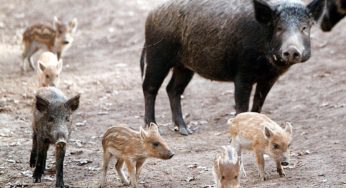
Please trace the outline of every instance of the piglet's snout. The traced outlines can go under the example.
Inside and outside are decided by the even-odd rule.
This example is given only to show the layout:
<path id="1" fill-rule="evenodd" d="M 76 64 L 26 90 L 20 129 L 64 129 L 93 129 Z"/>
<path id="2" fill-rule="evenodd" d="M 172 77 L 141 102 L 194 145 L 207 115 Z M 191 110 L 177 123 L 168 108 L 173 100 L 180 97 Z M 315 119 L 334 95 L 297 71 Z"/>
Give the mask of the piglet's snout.
<path id="1" fill-rule="evenodd" d="M 67 143 L 67 142 L 65 138 L 59 138 L 56 142 L 56 144 L 55 142 L 56 147 L 64 147 Z"/>
<path id="2" fill-rule="evenodd" d="M 288 158 L 286 157 L 284 157 L 283 161 L 281 163 L 282 166 L 288 166 L 289 165 Z"/>
<path id="3" fill-rule="evenodd" d="M 175 154 L 171 151 L 169 151 L 168 158 L 171 159 Z"/>

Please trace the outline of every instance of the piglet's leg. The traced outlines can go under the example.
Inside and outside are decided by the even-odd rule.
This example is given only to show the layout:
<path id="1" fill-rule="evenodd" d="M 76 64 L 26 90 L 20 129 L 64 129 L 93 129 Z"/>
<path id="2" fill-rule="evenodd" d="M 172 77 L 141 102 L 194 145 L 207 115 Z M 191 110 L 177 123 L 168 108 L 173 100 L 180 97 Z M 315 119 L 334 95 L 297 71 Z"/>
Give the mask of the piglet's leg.
<path id="1" fill-rule="evenodd" d="M 63 172 L 63 165 L 66 149 L 66 142 L 57 142 L 56 145 L 56 187 L 62 188 L 64 187 Z"/>
<path id="2" fill-rule="evenodd" d="M 138 160 L 136 164 L 136 179 L 139 180 L 139 176 L 142 169 L 142 167 L 145 161 L 145 159 L 140 159 L 142 160 Z"/>
<path id="3" fill-rule="evenodd" d="M 267 181 L 267 178 L 264 171 L 264 165 L 265 161 L 264 160 L 263 153 L 261 152 L 256 152 L 256 155 L 257 165 L 261 179 L 265 181 L 266 179 Z"/>
<path id="4" fill-rule="evenodd" d="M 277 161 L 276 163 L 277 169 L 278 174 L 279 172 L 280 177 L 282 177 L 286 175 L 284 172 L 283 168 L 281 164 L 281 162 Z"/>
<path id="5" fill-rule="evenodd" d="M 137 184 L 136 173 L 135 163 L 132 161 L 128 159 L 126 160 L 125 161 L 125 162 L 127 166 L 128 171 L 130 178 L 131 184 L 133 188 L 137 188 Z"/>
<path id="6" fill-rule="evenodd" d="M 129 185 L 129 183 L 123 172 L 122 167 L 123 169 L 124 160 L 122 159 L 118 159 L 115 165 L 116 170 L 119 176 L 120 176 L 121 182 L 125 185 Z"/>
<path id="7" fill-rule="evenodd" d="M 44 172 L 45 168 L 45 161 L 47 153 L 49 147 L 49 143 L 41 140 L 40 138 L 37 143 L 37 156 L 36 167 L 34 171 L 33 177 L 34 181 L 34 183 L 38 183 L 41 182 L 41 178 Z"/>
<path id="8" fill-rule="evenodd" d="M 30 158 L 30 167 L 34 167 L 36 166 L 37 156 L 37 135 L 35 132 L 33 135 L 33 140 L 31 153 Z"/>

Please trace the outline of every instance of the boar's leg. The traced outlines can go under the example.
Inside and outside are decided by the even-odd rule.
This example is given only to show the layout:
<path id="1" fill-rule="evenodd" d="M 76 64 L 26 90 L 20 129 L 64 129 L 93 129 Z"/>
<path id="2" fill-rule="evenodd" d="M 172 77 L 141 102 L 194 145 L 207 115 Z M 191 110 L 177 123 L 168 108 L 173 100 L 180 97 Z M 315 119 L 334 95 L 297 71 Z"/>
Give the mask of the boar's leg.
<path id="1" fill-rule="evenodd" d="M 253 101 L 252 112 L 256 112 L 260 113 L 266 97 L 272 87 L 276 81 L 277 79 L 277 77 L 273 78 L 275 79 L 268 80 L 264 80 L 257 82 L 257 84 L 255 93 Z"/>
<path id="2" fill-rule="evenodd" d="M 172 114 L 172 120 L 176 127 L 177 126 L 178 126 L 180 134 L 185 135 L 192 134 L 192 131 L 188 128 L 187 127 L 183 119 L 182 111 L 181 106 L 181 96 L 183 93 L 186 87 L 191 80 L 193 76 L 194 72 L 184 67 L 175 67 L 173 70 L 173 74 L 171 79 L 166 89 L 167 92 L 169 97 L 171 110 Z"/>
<path id="3" fill-rule="evenodd" d="M 34 167 L 36 166 L 37 156 L 37 135 L 34 131 L 33 136 L 33 140 L 31 153 L 30 158 L 30 167 Z"/>
<path id="4" fill-rule="evenodd" d="M 41 182 L 41 178 L 44 172 L 45 168 L 46 161 L 45 161 L 47 156 L 47 152 L 49 148 L 49 143 L 48 141 L 38 140 L 37 145 L 37 156 L 36 167 L 34 171 L 33 177 L 34 179 L 34 183 L 38 183 Z"/>
<path id="5" fill-rule="evenodd" d="M 62 188 L 64 187 L 63 174 L 63 165 L 66 149 L 66 143 L 64 142 L 60 142 L 56 144 L 56 187 L 60 187 Z"/>
<path id="6" fill-rule="evenodd" d="M 147 127 L 151 122 L 156 123 L 155 118 L 155 102 L 157 93 L 169 71 L 172 68 L 176 61 L 177 51 L 176 47 L 164 39 L 159 42 L 145 42 L 151 44 L 156 44 L 150 46 L 146 48 L 146 62 L 147 66 L 145 72 L 144 80 L 142 86 L 144 95 L 145 103 L 145 123 Z"/>
<path id="7" fill-rule="evenodd" d="M 235 78 L 234 82 L 235 86 L 235 102 L 236 114 L 242 113 L 243 112 L 247 112 L 249 107 L 249 102 L 252 88 L 253 84 L 254 83 L 252 79 L 246 78 L 248 76 L 243 75 L 239 75 Z"/>

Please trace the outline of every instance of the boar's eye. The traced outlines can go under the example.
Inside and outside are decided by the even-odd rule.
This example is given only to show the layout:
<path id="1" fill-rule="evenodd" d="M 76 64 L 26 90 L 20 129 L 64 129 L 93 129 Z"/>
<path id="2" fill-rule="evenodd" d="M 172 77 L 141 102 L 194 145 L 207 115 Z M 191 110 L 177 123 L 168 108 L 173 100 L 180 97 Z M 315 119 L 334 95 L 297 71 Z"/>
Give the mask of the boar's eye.
<path id="1" fill-rule="evenodd" d="M 273 144 L 273 149 L 279 149 L 281 147 L 277 144 Z"/>
<path id="2" fill-rule="evenodd" d="M 234 176 L 234 179 L 238 179 L 238 176 Z"/>
<path id="3" fill-rule="evenodd" d="M 225 176 L 222 176 L 221 178 L 222 180 L 225 179 Z"/>
<path id="4" fill-rule="evenodd" d="M 153 147 L 157 147 L 161 144 L 158 142 L 154 142 L 152 143 Z"/>
<path id="5" fill-rule="evenodd" d="M 53 116 L 49 116 L 48 118 L 48 122 L 52 123 L 53 121 L 54 123 L 54 117 Z"/>

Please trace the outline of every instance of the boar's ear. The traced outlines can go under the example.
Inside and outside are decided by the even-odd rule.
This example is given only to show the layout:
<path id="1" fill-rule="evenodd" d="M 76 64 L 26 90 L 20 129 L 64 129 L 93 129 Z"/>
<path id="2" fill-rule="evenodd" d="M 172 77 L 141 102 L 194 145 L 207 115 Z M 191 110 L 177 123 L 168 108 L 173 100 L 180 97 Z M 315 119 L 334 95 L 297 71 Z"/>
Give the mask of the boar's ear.
<path id="1" fill-rule="evenodd" d="M 57 66 L 57 70 L 58 74 L 60 74 L 62 70 L 63 65 L 63 61 L 61 58 L 58 62 Z"/>
<path id="2" fill-rule="evenodd" d="M 253 0 L 255 12 L 255 17 L 258 22 L 264 24 L 270 24 L 273 20 L 273 16 L 274 12 L 272 8 L 266 2 L 262 0 Z"/>
<path id="3" fill-rule="evenodd" d="M 36 109 L 40 112 L 44 112 L 48 110 L 49 102 L 45 99 L 44 99 L 41 97 L 37 95 L 36 96 L 36 102 L 35 106 L 36 104 Z"/>
<path id="4" fill-rule="evenodd" d="M 141 127 L 140 128 L 140 136 L 141 140 L 144 140 L 147 136 L 147 134 L 145 130 Z"/>
<path id="5" fill-rule="evenodd" d="M 71 32 L 74 33 L 76 31 L 78 24 L 77 18 L 75 18 L 68 23 L 70 28 L 71 28 Z"/>
<path id="6" fill-rule="evenodd" d="M 269 139 L 270 138 L 272 137 L 273 133 L 268 127 L 265 127 L 264 129 L 264 133 L 265 137 Z"/>
<path id="7" fill-rule="evenodd" d="M 290 135 L 292 135 L 292 128 L 293 130 L 292 125 L 290 122 L 286 122 L 285 124 L 286 126 L 285 127 L 285 131 Z"/>
<path id="8" fill-rule="evenodd" d="M 312 18 L 316 21 L 318 21 L 320 17 L 321 17 L 326 5 L 326 0 L 314 0 L 307 5 L 308 12 Z"/>
<path id="9" fill-rule="evenodd" d="M 66 107 L 72 111 L 74 111 L 78 109 L 79 105 L 80 94 L 76 95 L 75 97 L 73 97 L 70 99 L 65 103 L 65 107 Z"/>
<path id="10" fill-rule="evenodd" d="M 151 121 L 149 128 L 149 130 L 157 133 L 159 132 L 157 124 L 156 124 L 152 122 Z"/>

